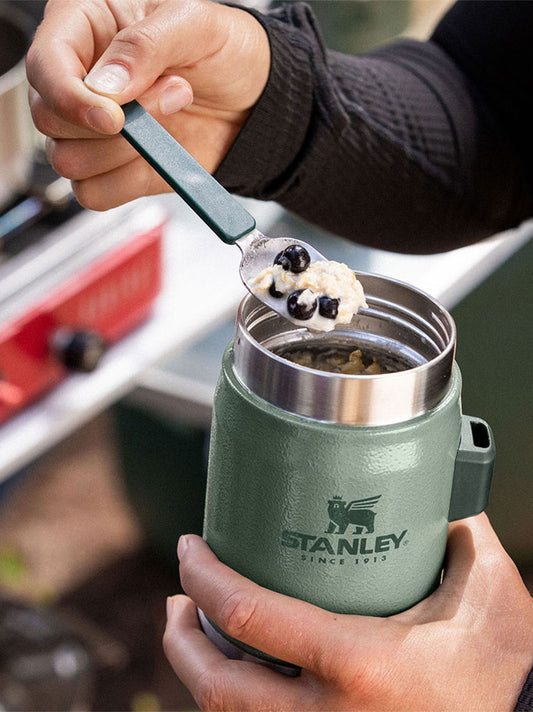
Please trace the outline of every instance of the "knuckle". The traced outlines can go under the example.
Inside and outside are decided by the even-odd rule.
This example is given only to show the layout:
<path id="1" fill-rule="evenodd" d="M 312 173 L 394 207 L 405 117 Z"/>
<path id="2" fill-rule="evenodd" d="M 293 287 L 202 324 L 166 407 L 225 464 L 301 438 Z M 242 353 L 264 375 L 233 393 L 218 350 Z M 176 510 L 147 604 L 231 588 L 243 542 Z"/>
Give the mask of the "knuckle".
<path id="1" fill-rule="evenodd" d="M 46 53 L 43 47 L 43 43 L 38 41 L 39 32 L 37 32 L 36 37 L 28 49 L 25 60 L 26 64 L 26 74 L 30 86 L 34 86 L 39 83 L 42 68 L 46 61 Z"/>
<path id="2" fill-rule="evenodd" d="M 495 573 L 507 567 L 507 558 L 503 551 L 498 547 L 485 547 L 476 552 L 476 562 L 480 570 L 489 577 Z"/>
<path id="3" fill-rule="evenodd" d="M 30 93 L 29 100 L 30 111 L 33 122 L 38 130 L 44 135 L 47 136 L 51 135 L 53 131 L 50 113 L 45 107 L 43 102 L 39 95 Z"/>
<path id="4" fill-rule="evenodd" d="M 215 668 L 205 672 L 197 679 L 194 694 L 195 699 L 200 709 L 209 712 L 218 712 L 224 710 L 230 710 L 235 708 L 229 702 L 228 686 L 225 678 L 220 671 Z"/>
<path id="5" fill-rule="evenodd" d="M 67 121 L 71 124 L 80 126 L 84 125 L 84 113 L 88 108 L 84 105 L 77 106 L 70 98 L 65 95 L 55 95 L 51 94 L 46 97 L 46 102 L 43 98 L 36 90 L 30 87 L 28 94 L 28 100 L 31 116 L 36 128 L 43 134 L 49 136 L 59 135 L 61 132 L 61 125 L 62 121 Z"/>
<path id="6" fill-rule="evenodd" d="M 84 124 L 83 109 L 78 109 L 75 116 L 67 116 L 67 112 L 62 109 L 59 105 L 52 105 L 51 101 L 46 104 L 37 92 L 31 91 L 29 95 L 29 104 L 31 116 L 34 124 L 38 131 L 45 136 L 53 137 L 66 136 L 64 121 L 70 124 L 69 128 L 72 135 Z"/>
<path id="7" fill-rule="evenodd" d="M 90 209 L 96 209 L 90 196 L 90 191 L 88 190 L 86 181 L 72 181 L 72 189 L 78 203 L 83 207 Z"/>
<path id="8" fill-rule="evenodd" d="M 309 669 L 315 669 L 320 676 L 342 689 L 350 689 L 357 690 L 358 695 L 364 696 L 373 693 L 386 676 L 388 661 L 384 661 L 378 651 L 368 648 L 362 657 L 360 642 L 341 635 L 328 638 L 328 643 L 312 651 L 314 658 L 310 663 L 315 666 Z"/>
<path id="9" fill-rule="evenodd" d="M 78 164 L 71 151 L 62 144 L 61 141 L 47 139 L 46 144 L 46 155 L 51 165 L 55 171 L 64 177 L 71 179 L 80 179 L 79 171 L 77 170 Z"/>
<path id="10" fill-rule="evenodd" d="M 90 180 L 78 180 L 72 182 L 72 189 L 78 203 L 85 208 L 96 211 L 103 211 L 115 206 L 115 204 L 109 201 L 103 193 L 94 189 L 93 182 Z"/>
<path id="11" fill-rule="evenodd" d="M 42 135 L 46 136 L 50 136 L 52 132 L 50 130 L 42 114 L 32 107 L 31 108 L 31 113 L 33 122 L 36 128 Z"/>
<path id="12" fill-rule="evenodd" d="M 256 627 L 259 616 L 257 604 L 252 601 L 242 590 L 237 589 L 229 594 L 223 603 L 220 611 L 221 625 L 222 629 L 230 636 L 238 638 L 244 634 L 249 633 Z"/>
<path id="13" fill-rule="evenodd" d="M 370 659 L 355 662 L 353 658 L 339 664 L 336 674 L 336 682 L 341 688 L 346 689 L 355 690 L 361 701 L 368 702 L 381 695 L 386 684 L 392 673 L 387 667 L 378 663 L 374 660 Z"/>
<path id="14" fill-rule="evenodd" d="M 29 84 L 33 85 L 34 81 L 34 77 L 38 69 L 39 60 L 38 55 L 38 50 L 35 42 L 30 45 L 26 54 L 26 73 Z"/>
<path id="15" fill-rule="evenodd" d="M 157 52 L 159 41 L 159 33 L 156 27 L 138 24 L 126 28 L 118 33 L 114 38 L 113 43 L 120 53 L 124 53 L 127 57 L 134 56 L 146 57 L 153 56 Z"/>
<path id="16" fill-rule="evenodd" d="M 331 656 L 329 652 L 322 647 L 319 649 L 310 647 L 303 652 L 303 667 L 308 670 L 314 671 L 320 678 L 335 682 L 339 675 L 339 671 L 337 662 L 337 655 Z"/>
<path id="17" fill-rule="evenodd" d="M 351 670 L 353 663 L 349 655 L 338 646 L 334 639 L 329 645 L 323 641 L 321 645 L 311 645 L 303 651 L 303 667 L 316 673 L 320 678 L 342 687 L 347 675 Z"/>

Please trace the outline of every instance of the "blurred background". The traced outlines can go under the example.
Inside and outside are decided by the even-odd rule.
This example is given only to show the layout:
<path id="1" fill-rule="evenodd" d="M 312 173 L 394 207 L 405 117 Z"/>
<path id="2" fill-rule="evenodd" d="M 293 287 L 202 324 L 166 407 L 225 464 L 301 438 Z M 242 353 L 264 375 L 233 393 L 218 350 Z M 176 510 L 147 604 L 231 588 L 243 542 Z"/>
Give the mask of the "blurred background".
<path id="1" fill-rule="evenodd" d="M 201 531 L 211 404 L 222 352 L 233 334 L 233 315 L 242 294 L 234 261 L 195 218 L 173 200 L 139 201 L 139 205 L 105 216 L 79 210 L 65 183 L 46 166 L 41 139 L 30 126 L 28 109 L 19 99 L 3 114 L 1 160 L 10 162 L 16 180 L 0 205 L 0 340 L 23 319 L 19 340 L 44 328 L 38 303 L 52 304 L 60 325 L 74 307 L 90 314 L 96 328 L 80 333 L 64 328 L 54 330 L 55 357 L 62 365 L 43 359 L 43 374 L 27 371 L 22 377 L 35 383 L 35 395 L 23 405 L 24 390 L 0 374 L 0 402 L 5 418 L 0 427 L 0 710 L 193 710 L 197 706 L 166 663 L 161 647 L 166 597 L 179 591 L 175 546 L 180 533 Z M 252 209 L 266 234 L 303 236 L 328 254 L 357 268 L 403 278 L 433 293 L 451 309 L 459 330 L 457 358 L 463 374 L 463 411 L 487 419 L 495 432 L 497 459 L 489 514 L 497 532 L 532 590 L 533 582 L 531 390 L 531 304 L 532 225 L 522 226 L 514 235 L 490 239 L 485 246 L 430 258 L 399 258 L 357 246 L 320 232 L 272 205 L 253 205 Z M 423 40 L 450 0 L 311 0 L 329 46 L 345 52 L 362 52 L 402 34 Z M 21 31 L 6 31 L 0 43 L 0 66 L 5 75 L 16 64 L 43 13 L 41 0 L 0 0 L 0 18 L 8 16 Z M 205 243 L 213 260 L 204 269 L 223 270 L 224 278 L 188 322 L 177 307 L 187 290 L 187 274 Z M 127 313 L 113 286 L 120 282 L 137 295 Z M 73 283 L 84 291 L 74 296 Z M 113 344 L 106 353 L 102 341 Z"/>

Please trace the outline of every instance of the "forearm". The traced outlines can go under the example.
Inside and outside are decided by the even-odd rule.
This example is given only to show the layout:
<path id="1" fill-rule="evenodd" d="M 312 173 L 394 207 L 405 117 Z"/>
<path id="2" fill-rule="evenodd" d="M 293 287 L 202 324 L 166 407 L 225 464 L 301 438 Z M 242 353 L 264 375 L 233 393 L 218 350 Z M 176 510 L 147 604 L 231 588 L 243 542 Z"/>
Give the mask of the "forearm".
<path id="1" fill-rule="evenodd" d="M 291 4 L 267 16 L 257 16 L 267 29 L 272 49 L 272 68 L 267 88 L 216 175 L 230 189 L 241 194 L 276 201 L 310 221 L 354 241 L 397 251 L 432 252 L 458 247 L 519 223 L 531 213 L 531 188 L 523 174 L 511 144 L 482 99 L 454 63 L 436 44 L 402 41 L 366 55 L 350 56 L 324 51 L 310 12 L 301 4 Z"/>

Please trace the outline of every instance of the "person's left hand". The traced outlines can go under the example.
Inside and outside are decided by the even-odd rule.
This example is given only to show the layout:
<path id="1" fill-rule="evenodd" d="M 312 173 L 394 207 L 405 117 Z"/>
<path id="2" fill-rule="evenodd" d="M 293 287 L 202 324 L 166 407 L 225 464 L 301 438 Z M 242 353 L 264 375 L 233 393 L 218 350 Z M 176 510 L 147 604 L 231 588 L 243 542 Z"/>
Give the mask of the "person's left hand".
<path id="1" fill-rule="evenodd" d="M 340 615 L 259 587 L 222 564 L 200 537 L 190 535 L 182 538 L 178 549 L 182 587 L 190 595 L 168 598 L 168 620 L 163 642 L 170 663 L 203 710 L 344 710 L 407 711 L 500 712 L 512 710 L 533 661 L 533 603 L 514 565 L 502 547 L 484 514 L 450 525 L 445 581 L 431 596 L 404 613 L 387 618 Z M 301 677 L 288 677 L 256 663 L 227 659 L 208 639 L 200 628 L 195 604 L 229 636 L 302 668 Z"/>

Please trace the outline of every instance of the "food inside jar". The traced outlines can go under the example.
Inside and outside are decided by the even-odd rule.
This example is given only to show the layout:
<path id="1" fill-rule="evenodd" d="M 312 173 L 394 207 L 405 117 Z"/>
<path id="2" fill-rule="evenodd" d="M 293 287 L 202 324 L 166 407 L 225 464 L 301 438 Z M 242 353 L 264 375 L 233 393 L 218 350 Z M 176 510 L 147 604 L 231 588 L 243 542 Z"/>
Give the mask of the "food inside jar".
<path id="1" fill-rule="evenodd" d="M 292 345 L 288 347 L 275 349 L 276 354 L 296 364 L 317 370 L 348 375 L 375 375 L 403 370 L 406 366 L 391 362 L 385 363 L 384 359 L 365 353 L 359 348 L 326 347 L 322 346 L 306 347 Z"/>

